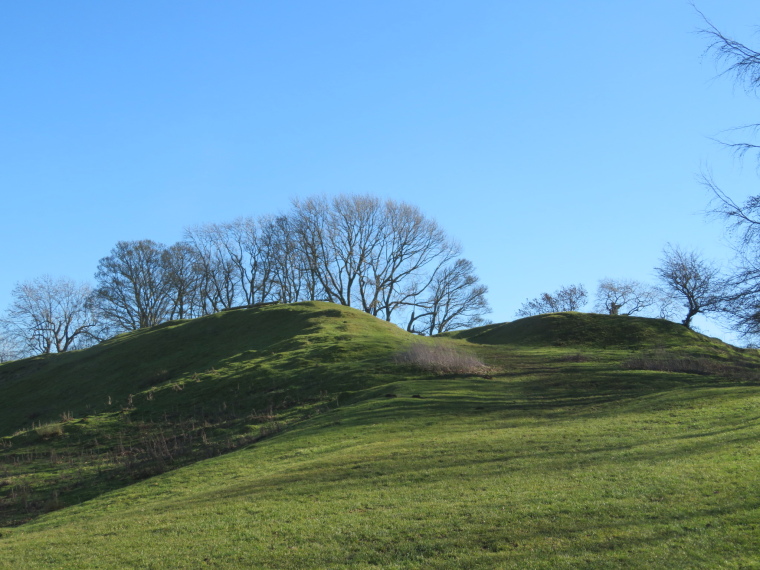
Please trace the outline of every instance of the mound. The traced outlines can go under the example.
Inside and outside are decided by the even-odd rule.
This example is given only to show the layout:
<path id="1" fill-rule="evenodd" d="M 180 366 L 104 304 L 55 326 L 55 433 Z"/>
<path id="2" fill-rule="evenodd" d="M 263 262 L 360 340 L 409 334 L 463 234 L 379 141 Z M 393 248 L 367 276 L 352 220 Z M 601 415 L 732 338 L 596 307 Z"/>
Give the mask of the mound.
<path id="1" fill-rule="evenodd" d="M 157 413 L 166 412 L 152 399 L 152 392 L 170 387 L 183 393 L 174 395 L 173 409 L 190 407 L 230 396 L 220 394 L 234 382 L 237 390 L 245 390 L 254 399 L 262 390 L 263 383 L 269 381 L 266 391 L 281 389 L 280 383 L 293 381 L 292 373 L 314 377 L 321 363 L 329 363 L 334 373 L 340 361 L 355 364 L 365 357 L 387 354 L 397 340 L 409 335 L 396 326 L 354 309 L 323 302 L 305 302 L 293 304 L 229 310 L 189 321 L 171 321 L 154 327 L 123 334 L 86 350 L 36 357 L 0 365 L 0 436 L 30 424 L 57 420 L 63 412 L 79 417 L 120 408 L 151 396 L 141 407 Z M 319 388 L 317 381 L 303 390 L 307 393 Z"/>
<path id="2" fill-rule="evenodd" d="M 629 366 L 629 351 L 589 347 L 671 345 L 641 353 L 693 353 L 711 360 L 722 344 L 668 322 L 577 313 L 548 315 L 451 334 L 480 344 L 469 348 L 494 367 L 490 375 L 432 374 L 392 364 L 390 356 L 416 339 L 397 327 L 358 311 L 319 302 L 232 311 L 124 335 L 83 352 L 0 365 L 0 423 L 44 404 L 53 412 L 74 409 L 69 418 L 0 438 L 0 568 L 348 568 L 750 567 L 760 547 L 757 533 L 760 478 L 760 385 L 757 380 L 760 361 L 755 351 L 722 350 L 727 364 L 742 374 L 723 374 L 725 367 L 691 372 Z M 584 346 L 585 359 L 568 360 L 577 351 L 551 345 Z"/>
<path id="3" fill-rule="evenodd" d="M 614 316 L 598 314 L 571 312 L 538 315 L 500 324 L 489 325 L 455 333 L 449 336 L 465 339 L 471 342 L 481 344 L 500 344 L 524 346 L 576 346 L 600 348 L 626 348 L 635 349 L 657 347 L 663 348 L 713 345 L 721 342 L 692 331 L 681 325 L 662 319 L 656 319 L 628 316 Z"/>

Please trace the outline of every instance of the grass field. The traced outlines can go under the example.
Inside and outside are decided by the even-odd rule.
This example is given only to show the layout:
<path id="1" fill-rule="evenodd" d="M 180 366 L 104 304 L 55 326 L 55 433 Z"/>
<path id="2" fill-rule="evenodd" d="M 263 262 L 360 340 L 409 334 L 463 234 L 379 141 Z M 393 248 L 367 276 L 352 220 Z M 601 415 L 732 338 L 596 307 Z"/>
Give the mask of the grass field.
<path id="1" fill-rule="evenodd" d="M 580 314 L 550 315 L 446 335 L 440 339 L 420 339 L 357 311 L 320 302 L 227 312 L 122 336 L 87 351 L 0 365 L 0 378 L 0 567 L 146 568 L 760 568 L 760 389 L 756 351 L 738 350 L 665 321 Z M 477 357 L 484 366 L 452 373 L 436 373 L 393 357 L 418 342 Z"/>

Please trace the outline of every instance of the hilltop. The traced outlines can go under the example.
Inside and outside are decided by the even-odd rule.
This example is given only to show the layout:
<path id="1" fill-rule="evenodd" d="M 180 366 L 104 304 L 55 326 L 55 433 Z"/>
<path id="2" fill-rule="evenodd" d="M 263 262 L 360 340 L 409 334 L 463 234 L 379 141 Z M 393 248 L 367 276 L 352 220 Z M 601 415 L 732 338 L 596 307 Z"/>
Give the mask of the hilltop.
<path id="1" fill-rule="evenodd" d="M 545 315 L 448 334 L 439 339 L 420 338 L 355 309 L 312 302 L 233 310 L 125 334 L 85 351 L 0 364 L 0 537 L 0 567 L 137 567 L 372 567 L 426 568 L 501 567 L 737 567 L 751 562 L 760 542 L 752 528 L 757 525 L 760 392 L 756 351 L 740 350 L 665 321 L 573 313 Z M 472 356 L 484 365 L 455 373 L 436 373 L 407 361 L 397 365 L 394 355 L 421 344 Z"/>
<path id="2" fill-rule="evenodd" d="M 636 349 L 657 348 L 707 349 L 714 348 L 730 349 L 730 345 L 695 332 L 683 326 L 664 319 L 656 319 L 631 316 L 614 316 L 592 313 L 564 312 L 537 315 L 510 322 L 489 325 L 445 334 L 453 338 L 462 338 L 478 344 L 496 344 L 522 346 L 539 346 Z"/>
<path id="3" fill-rule="evenodd" d="M 241 400 L 237 386 L 243 380 L 245 393 L 253 398 L 252 404 L 262 407 L 267 403 L 259 400 L 262 392 L 272 394 L 272 381 L 277 391 L 287 393 L 302 390 L 305 395 L 341 388 L 334 372 L 344 373 L 357 358 L 384 361 L 406 334 L 395 326 L 353 309 L 321 301 L 230 310 L 191 320 L 172 321 L 153 327 L 122 334 L 86 350 L 41 356 L 0 365 L 0 435 L 35 422 L 58 420 L 61 413 L 70 413 L 76 417 L 133 407 L 128 403 L 130 399 L 138 410 L 163 412 L 163 405 L 152 402 L 174 390 L 172 407 L 179 409 Z M 319 366 L 332 363 L 329 383 Z"/>

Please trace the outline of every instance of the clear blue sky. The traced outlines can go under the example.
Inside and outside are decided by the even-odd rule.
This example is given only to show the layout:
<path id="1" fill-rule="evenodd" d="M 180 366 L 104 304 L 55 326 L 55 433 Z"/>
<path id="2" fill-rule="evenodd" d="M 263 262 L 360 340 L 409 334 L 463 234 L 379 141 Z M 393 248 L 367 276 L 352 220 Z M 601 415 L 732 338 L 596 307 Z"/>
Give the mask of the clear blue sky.
<path id="1" fill-rule="evenodd" d="M 721 78 L 712 59 L 702 57 L 707 40 L 694 32 L 703 24 L 687 0 L 384 1 L 129 1 L 32 0 L 4 4 L 0 20 L 0 176 L 2 219 L 0 226 L 0 309 L 7 307 L 14 283 L 46 273 L 91 282 L 97 263 L 119 240 L 152 239 L 169 244 L 180 240 L 187 225 L 286 211 L 292 197 L 326 193 L 368 193 L 414 203 L 457 238 L 490 291 L 494 322 L 511 320 L 524 299 L 572 283 L 583 283 L 591 291 L 604 276 L 651 281 L 663 246 L 670 241 L 726 262 L 730 255 L 720 225 L 703 217 L 709 197 L 695 177 L 708 167 L 737 200 L 758 191 L 754 164 L 741 165 L 711 139 L 727 128 L 758 121 L 758 101 Z M 760 16 L 757 0 L 699 0 L 696 5 L 727 33 L 751 44 Z M 696 323 L 712 334 L 723 334 L 703 321 Z"/>

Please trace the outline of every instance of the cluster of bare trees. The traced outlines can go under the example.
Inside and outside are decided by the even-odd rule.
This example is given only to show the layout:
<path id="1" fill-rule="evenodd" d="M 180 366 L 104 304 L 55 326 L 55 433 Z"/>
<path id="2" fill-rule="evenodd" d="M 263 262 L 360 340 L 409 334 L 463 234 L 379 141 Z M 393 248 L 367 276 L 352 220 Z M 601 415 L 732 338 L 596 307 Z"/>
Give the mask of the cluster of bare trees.
<path id="1" fill-rule="evenodd" d="M 16 358 L 21 355 L 57 352 L 62 352 L 88 345 L 94 340 L 101 338 L 104 332 L 99 318 L 94 309 L 92 291 L 89 285 L 75 282 L 64 278 L 58 280 L 46 275 L 30 281 L 17 284 L 12 293 L 12 302 L 2 322 L 2 334 L 0 334 L 0 362 Z"/>
<path id="2" fill-rule="evenodd" d="M 270 302 L 294 302 L 304 300 L 323 300 L 354 307 L 386 320 L 402 324 L 411 332 L 438 333 L 455 327 L 479 324 L 488 309 L 485 286 L 479 284 L 472 263 L 459 257 L 460 249 L 433 220 L 428 219 L 415 206 L 366 196 L 338 196 L 330 199 L 319 197 L 295 201 L 291 213 L 277 217 L 243 218 L 224 224 L 210 224 L 188 228 L 185 240 L 168 248 L 150 241 L 121 242 L 98 264 L 96 296 L 101 313 L 117 328 L 128 330 L 154 325 L 166 319 L 196 317 L 236 306 Z"/>
<path id="3" fill-rule="evenodd" d="M 698 314 L 727 313 L 731 297 L 727 279 L 721 275 L 718 267 L 695 252 L 668 244 L 664 249 L 659 266 L 654 269 L 659 284 L 652 286 L 633 280 L 604 278 L 600 281 L 596 292 L 595 311 L 612 315 L 644 315 L 671 319 L 683 315 L 681 323 L 690 329 L 693 317 Z M 583 285 L 564 286 L 554 293 L 543 293 L 537 297 L 526 301 L 516 313 L 519 318 L 545 313 L 581 310 L 588 303 L 588 294 Z"/>
<path id="4" fill-rule="evenodd" d="M 572 285 L 568 286 L 564 286 L 553 293 L 543 292 L 537 298 L 526 300 L 516 314 L 521 318 L 540 314 L 569 311 L 578 311 L 586 305 L 588 297 L 588 293 L 583 285 Z"/>
<path id="5" fill-rule="evenodd" d="M 343 195 L 332 198 L 316 197 L 294 201 L 291 211 L 285 215 L 241 218 L 225 224 L 208 224 L 187 228 L 184 240 L 170 246 L 147 240 L 118 242 L 107 256 L 98 261 L 95 288 L 47 277 L 18 285 L 13 292 L 13 303 L 3 320 L 3 334 L 0 338 L 0 359 L 23 354 L 60 352 L 94 343 L 115 333 L 156 325 L 167 320 L 199 317 L 236 306 L 272 302 L 288 303 L 305 300 L 325 300 L 356 308 L 424 335 L 483 324 L 483 316 L 490 311 L 486 298 L 487 288 L 479 282 L 471 262 L 460 257 L 460 248 L 437 223 L 409 204 L 367 196 Z"/>

